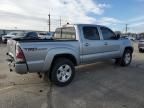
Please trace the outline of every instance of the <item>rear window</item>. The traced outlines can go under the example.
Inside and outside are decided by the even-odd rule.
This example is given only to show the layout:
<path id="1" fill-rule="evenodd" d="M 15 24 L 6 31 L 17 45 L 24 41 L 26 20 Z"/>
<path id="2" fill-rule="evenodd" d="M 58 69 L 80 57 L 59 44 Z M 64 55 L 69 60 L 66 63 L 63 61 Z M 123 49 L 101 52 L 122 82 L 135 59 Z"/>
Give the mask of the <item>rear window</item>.
<path id="1" fill-rule="evenodd" d="M 60 28 L 56 29 L 56 31 L 54 35 L 54 39 L 61 40 L 75 40 L 76 39 L 75 28 L 73 27 L 66 27 L 64 28 Z"/>

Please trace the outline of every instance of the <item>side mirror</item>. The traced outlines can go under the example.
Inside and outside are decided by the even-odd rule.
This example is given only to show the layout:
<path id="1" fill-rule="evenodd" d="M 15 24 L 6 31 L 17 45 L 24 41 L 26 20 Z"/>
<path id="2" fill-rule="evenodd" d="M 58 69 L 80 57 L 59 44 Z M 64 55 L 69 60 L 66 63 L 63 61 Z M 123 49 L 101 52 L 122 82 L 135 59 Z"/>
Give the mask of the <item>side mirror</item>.
<path id="1" fill-rule="evenodd" d="M 116 39 L 119 39 L 120 38 L 120 34 L 117 34 L 116 37 Z"/>

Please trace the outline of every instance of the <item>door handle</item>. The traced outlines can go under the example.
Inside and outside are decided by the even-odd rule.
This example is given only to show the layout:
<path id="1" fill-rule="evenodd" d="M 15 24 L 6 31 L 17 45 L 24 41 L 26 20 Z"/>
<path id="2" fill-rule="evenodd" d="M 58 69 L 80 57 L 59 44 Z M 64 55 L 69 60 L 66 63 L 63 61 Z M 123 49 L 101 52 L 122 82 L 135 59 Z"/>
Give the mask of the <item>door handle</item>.
<path id="1" fill-rule="evenodd" d="M 85 46 L 89 46 L 89 43 L 85 43 Z"/>
<path id="2" fill-rule="evenodd" d="M 105 41 L 104 45 L 108 45 L 107 41 L 106 43 Z"/>

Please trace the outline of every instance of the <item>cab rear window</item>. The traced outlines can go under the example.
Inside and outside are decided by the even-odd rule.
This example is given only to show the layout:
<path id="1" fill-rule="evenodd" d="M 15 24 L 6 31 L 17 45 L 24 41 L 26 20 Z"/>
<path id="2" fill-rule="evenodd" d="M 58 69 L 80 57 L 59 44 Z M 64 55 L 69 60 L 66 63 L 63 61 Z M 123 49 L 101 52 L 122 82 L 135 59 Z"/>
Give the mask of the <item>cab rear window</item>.
<path id="1" fill-rule="evenodd" d="M 64 28 L 60 28 L 56 29 L 56 31 L 54 35 L 54 39 L 59 40 L 75 40 L 76 39 L 75 28 L 73 27 L 66 27 Z"/>

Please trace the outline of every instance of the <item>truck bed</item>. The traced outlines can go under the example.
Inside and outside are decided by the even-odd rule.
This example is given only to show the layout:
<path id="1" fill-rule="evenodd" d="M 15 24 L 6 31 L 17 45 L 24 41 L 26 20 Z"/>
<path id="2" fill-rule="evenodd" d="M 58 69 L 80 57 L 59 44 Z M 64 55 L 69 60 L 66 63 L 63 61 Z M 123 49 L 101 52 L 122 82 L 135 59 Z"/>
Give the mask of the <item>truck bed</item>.
<path id="1" fill-rule="evenodd" d="M 54 58 L 52 57 L 54 56 L 48 53 L 50 52 L 55 53 L 54 55 L 61 53 L 65 53 L 65 51 L 69 51 L 69 49 L 74 52 L 70 52 L 73 53 L 80 55 L 79 54 L 79 44 L 77 40 L 57 40 L 39 39 L 10 39 L 12 40 L 8 40 L 7 44 L 8 50 L 8 55 L 12 57 L 15 62 L 16 60 L 16 46 L 20 46 L 24 54 L 26 60 L 27 70 L 29 72 L 44 72 L 48 70 L 47 65 L 49 61 L 51 61 L 50 57 L 51 58 Z"/>

